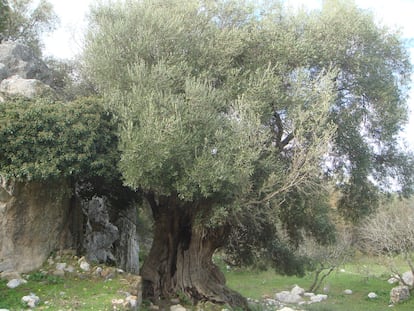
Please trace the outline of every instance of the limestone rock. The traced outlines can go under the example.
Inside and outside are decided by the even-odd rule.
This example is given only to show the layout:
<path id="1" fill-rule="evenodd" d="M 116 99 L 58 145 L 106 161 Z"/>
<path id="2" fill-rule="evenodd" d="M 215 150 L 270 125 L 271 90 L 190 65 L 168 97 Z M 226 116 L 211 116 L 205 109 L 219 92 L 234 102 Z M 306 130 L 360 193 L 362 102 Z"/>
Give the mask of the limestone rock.
<path id="1" fill-rule="evenodd" d="M 51 72 L 44 62 L 35 56 L 33 52 L 26 46 L 20 43 L 6 41 L 0 44 L 0 80 L 16 75 L 17 75 L 24 79 L 35 79 L 43 82 L 47 84 L 50 84 L 52 80 Z"/>
<path id="2" fill-rule="evenodd" d="M 5 279 L 9 281 L 13 279 L 21 279 L 21 277 L 19 273 L 15 271 L 10 271 L 4 271 L 0 273 L 0 279 Z"/>
<path id="3" fill-rule="evenodd" d="M 403 285 L 413 286 L 414 284 L 414 279 L 412 271 L 407 271 L 402 274 L 402 279 L 404 283 Z"/>
<path id="4" fill-rule="evenodd" d="M 407 300 L 410 298 L 410 292 L 408 287 L 406 286 L 399 286 L 391 289 L 390 294 L 390 301 L 394 304 Z"/>
<path id="5" fill-rule="evenodd" d="M 186 308 L 179 304 L 175 305 L 170 306 L 170 311 L 186 311 Z"/>
<path id="6" fill-rule="evenodd" d="M 297 285 L 296 285 L 292 288 L 291 292 L 292 294 L 301 296 L 304 295 L 305 291 L 305 290 Z"/>
<path id="7" fill-rule="evenodd" d="M 139 274 L 139 249 L 138 236 L 136 224 L 136 221 L 130 221 L 138 218 L 138 211 L 135 206 L 131 205 L 123 211 L 121 216 L 115 223 L 119 233 L 119 237 L 114 243 L 114 254 L 116 259 L 117 265 L 123 269 L 127 272 L 135 274 Z"/>
<path id="8" fill-rule="evenodd" d="M 390 284 L 394 284 L 398 282 L 399 282 L 398 278 L 392 277 L 390 278 L 386 281 Z"/>
<path id="9" fill-rule="evenodd" d="M 350 289 L 345 289 L 344 292 L 344 294 L 348 295 L 352 295 L 353 293 L 354 292 Z"/>
<path id="10" fill-rule="evenodd" d="M 376 299 L 378 297 L 376 293 L 372 292 L 371 292 L 368 294 L 368 298 L 372 299 Z"/>
<path id="11" fill-rule="evenodd" d="M 312 303 L 316 303 L 321 302 L 325 300 L 327 300 L 328 296 L 325 294 L 317 294 L 319 295 L 315 295 L 311 297 L 310 298 L 310 302 Z"/>
<path id="12" fill-rule="evenodd" d="M 11 289 L 13 289 L 21 285 L 22 284 L 23 284 L 27 283 L 27 281 L 23 279 L 14 279 L 10 280 L 7 284 L 7 287 Z"/>
<path id="13" fill-rule="evenodd" d="M 283 303 L 287 303 L 296 304 L 302 301 L 302 297 L 300 295 L 294 294 L 293 294 L 289 291 L 281 291 L 283 292 L 276 293 L 275 297 L 276 299 L 277 300 Z"/>
<path id="14" fill-rule="evenodd" d="M 23 273 L 39 268 L 48 257 L 51 252 L 64 246 L 69 243 L 70 237 L 69 229 L 66 225 L 69 221 L 70 198 L 69 183 L 63 180 L 51 183 L 33 182 L 21 183 L 8 181 L 0 176 L 0 273 L 13 271 Z"/>
<path id="15" fill-rule="evenodd" d="M 18 95 L 23 96 L 29 98 L 33 98 L 39 96 L 43 96 L 48 94 L 53 95 L 54 92 L 51 87 L 47 85 L 39 80 L 33 79 L 24 79 L 16 75 L 3 80 L 2 80 L 0 84 L 0 92 L 10 95 Z"/>
<path id="16" fill-rule="evenodd" d="M 22 297 L 22 303 L 26 304 L 27 306 L 31 308 L 35 308 L 39 303 L 40 302 L 40 298 L 34 294 L 32 293 L 30 293 L 30 295 Z"/>
<path id="17" fill-rule="evenodd" d="M 90 264 L 86 261 L 84 257 L 83 257 L 81 258 L 80 258 L 78 262 L 81 269 L 81 270 L 85 271 L 89 271 L 90 269 Z"/>
<path id="18" fill-rule="evenodd" d="M 106 206 L 106 200 L 99 197 L 95 197 L 86 204 L 85 209 L 87 212 L 88 219 L 85 237 L 86 258 L 90 261 L 101 263 L 113 263 L 117 260 L 112 252 L 112 245 L 119 237 L 118 228 L 109 222 L 108 210 Z"/>

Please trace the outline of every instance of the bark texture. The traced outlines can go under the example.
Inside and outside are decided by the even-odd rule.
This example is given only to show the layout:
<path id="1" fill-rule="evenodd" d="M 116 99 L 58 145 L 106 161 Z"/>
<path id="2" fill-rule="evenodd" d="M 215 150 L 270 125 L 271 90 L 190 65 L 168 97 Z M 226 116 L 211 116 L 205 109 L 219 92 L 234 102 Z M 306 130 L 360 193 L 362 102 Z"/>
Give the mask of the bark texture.
<path id="1" fill-rule="evenodd" d="M 143 296 L 154 301 L 175 297 L 179 293 L 191 298 L 194 303 L 200 301 L 211 301 L 217 303 L 226 303 L 247 309 L 247 301 L 239 294 L 225 286 L 225 276 L 212 261 L 212 257 L 216 249 L 222 246 L 225 241 L 226 234 L 224 229 L 206 230 L 196 224 L 196 216 L 201 207 L 184 204 L 173 198 L 165 198 L 157 201 L 149 196 L 149 201 L 153 212 L 154 220 L 154 235 L 152 247 L 148 256 L 144 263 L 141 273 L 143 280 Z"/>

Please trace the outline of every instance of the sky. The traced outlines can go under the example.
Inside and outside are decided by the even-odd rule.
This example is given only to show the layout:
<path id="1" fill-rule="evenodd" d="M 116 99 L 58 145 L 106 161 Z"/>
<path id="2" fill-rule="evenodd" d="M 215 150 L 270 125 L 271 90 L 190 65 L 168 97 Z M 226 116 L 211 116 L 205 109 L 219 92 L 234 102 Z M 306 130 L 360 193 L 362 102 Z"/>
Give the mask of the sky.
<path id="1" fill-rule="evenodd" d="M 53 5 L 55 11 L 59 17 L 60 21 L 59 27 L 56 31 L 45 37 L 45 56 L 53 56 L 57 58 L 67 59 L 73 57 L 81 51 L 82 45 L 82 37 L 87 24 L 86 19 L 87 13 L 90 5 L 96 2 L 96 0 L 49 0 Z M 414 63 L 414 0 L 356 0 L 357 5 L 362 8 L 371 10 L 379 23 L 392 27 L 402 28 L 403 39 L 413 39 L 409 48 L 413 65 Z M 409 98 L 410 114 L 410 121 L 403 135 L 408 142 L 410 147 L 414 150 L 414 83 Z M 304 6 L 311 9 L 320 7 L 322 0 L 284 0 L 288 5 L 293 7 Z"/>

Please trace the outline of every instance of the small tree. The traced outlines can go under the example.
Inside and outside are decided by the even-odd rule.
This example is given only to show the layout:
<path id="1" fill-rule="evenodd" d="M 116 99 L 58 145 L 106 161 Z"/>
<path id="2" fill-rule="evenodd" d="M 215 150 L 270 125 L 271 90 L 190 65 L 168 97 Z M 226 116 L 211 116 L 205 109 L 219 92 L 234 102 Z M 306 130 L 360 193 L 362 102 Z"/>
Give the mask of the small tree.
<path id="1" fill-rule="evenodd" d="M 352 256 L 352 238 L 348 231 L 343 230 L 343 231 L 338 232 L 336 242 L 323 245 L 310 237 L 306 237 L 304 241 L 300 246 L 298 250 L 299 254 L 309 259 L 309 268 L 314 274 L 314 280 L 307 291 L 312 292 L 318 291 L 326 279 L 333 271 L 346 262 Z"/>
<path id="2" fill-rule="evenodd" d="M 385 256 L 389 262 L 391 271 L 398 276 L 403 282 L 402 274 L 395 263 L 395 258 L 400 255 L 405 261 L 414 275 L 414 259 L 413 255 L 414 249 L 414 207 L 412 201 L 405 200 L 403 201 L 392 201 L 383 203 L 380 209 L 373 215 L 361 223 L 359 230 L 359 235 L 358 244 L 363 252 L 368 252 L 377 256 Z"/>

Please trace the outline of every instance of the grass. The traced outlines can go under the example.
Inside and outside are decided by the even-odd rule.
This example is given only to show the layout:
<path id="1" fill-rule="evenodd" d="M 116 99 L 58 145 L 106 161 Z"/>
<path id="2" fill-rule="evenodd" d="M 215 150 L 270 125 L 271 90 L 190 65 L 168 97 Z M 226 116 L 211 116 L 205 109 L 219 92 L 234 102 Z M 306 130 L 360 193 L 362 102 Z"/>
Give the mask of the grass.
<path id="1" fill-rule="evenodd" d="M 43 271 L 52 271 L 53 265 L 48 267 L 47 263 L 41 270 L 33 272 L 23 277 L 27 280 L 27 284 L 22 284 L 16 288 L 10 290 L 6 285 L 8 280 L 0 280 L 0 309 L 4 308 L 11 311 L 28 309 L 21 301 L 22 297 L 32 293 L 40 298 L 40 302 L 35 310 L 69 310 L 73 311 L 82 310 L 88 311 L 91 310 L 100 311 L 112 310 L 112 299 L 125 299 L 125 292 L 130 290 L 130 284 L 127 274 L 119 274 L 110 279 L 99 277 L 92 272 L 84 272 L 79 269 L 74 273 L 68 273 L 63 277 L 55 276 L 52 274 L 47 274 Z M 77 261 L 69 258 L 62 258 L 63 262 L 72 263 L 74 267 Z M 113 268 L 107 267 L 108 271 L 116 270 Z"/>
<path id="2" fill-rule="evenodd" d="M 5 308 L 11 310 L 19 310 L 25 308 L 21 302 L 21 298 L 32 293 L 40 297 L 41 301 L 36 310 L 111 310 L 111 300 L 115 298 L 124 298 L 126 297 L 118 292 L 126 285 L 119 279 L 105 282 L 97 279 L 81 279 L 69 277 L 65 277 L 54 283 L 29 280 L 27 284 L 23 284 L 13 290 L 6 287 L 7 281 L 0 281 L 0 308 Z"/>
<path id="3" fill-rule="evenodd" d="M 396 285 L 390 285 L 387 281 L 390 275 L 386 267 L 381 263 L 376 262 L 371 258 L 361 258 L 341 268 L 345 271 L 338 270 L 332 273 L 325 282 L 325 287 L 329 288 L 327 293 L 329 299 L 323 302 L 299 307 L 304 310 L 315 311 L 382 311 L 386 310 L 405 311 L 410 311 L 414 310 L 414 299 L 389 307 L 390 289 Z M 296 284 L 306 289 L 312 284 L 312 275 L 309 274 L 302 278 L 276 275 L 273 271 L 263 271 L 259 272 L 242 270 L 231 270 L 225 272 L 228 286 L 233 289 L 239 292 L 244 296 L 259 300 L 264 296 L 273 298 L 277 292 L 284 290 L 289 290 Z M 375 299 L 371 299 L 367 296 L 369 292 L 375 292 L 379 297 Z M 344 294 L 344 289 L 351 289 L 354 293 L 350 295 Z"/>

